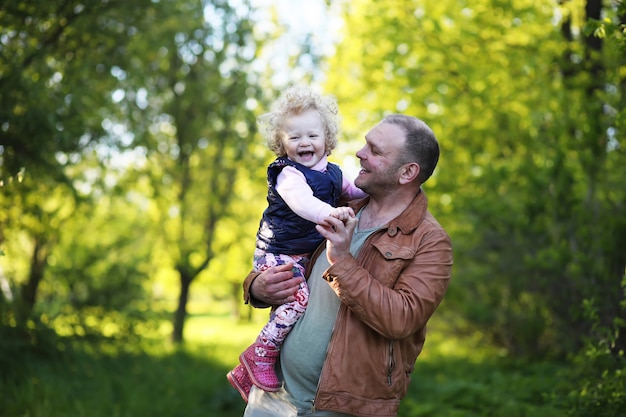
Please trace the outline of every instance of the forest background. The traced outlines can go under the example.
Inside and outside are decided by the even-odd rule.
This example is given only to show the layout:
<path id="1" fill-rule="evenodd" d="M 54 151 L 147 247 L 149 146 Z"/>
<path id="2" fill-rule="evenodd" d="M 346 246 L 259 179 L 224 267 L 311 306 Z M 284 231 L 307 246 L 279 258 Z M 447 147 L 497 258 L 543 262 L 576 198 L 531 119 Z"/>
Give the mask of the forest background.
<path id="1" fill-rule="evenodd" d="M 439 0 L 265 1 L 229 0 L 51 0 L 44 2 L 6 0 L 0 8 L 0 416 L 237 416 L 244 405 L 223 377 L 266 318 L 267 311 L 254 311 L 242 303 L 241 281 L 250 268 L 256 228 L 265 203 L 265 167 L 272 158 L 256 129 L 256 119 L 288 84 L 305 83 L 337 97 L 342 118 L 341 145 L 331 157 L 350 174 L 359 166 L 353 153 L 362 145 L 364 133 L 387 113 L 400 112 L 422 117 L 439 137 L 442 153 L 439 168 L 425 186 L 431 211 L 451 234 L 455 253 L 453 279 L 445 301 L 433 319 L 424 355 L 419 358 L 410 392 L 401 409 L 400 416 L 624 416 L 626 408 L 626 278 L 626 156 L 626 4 L 622 1 L 580 0 Z"/>

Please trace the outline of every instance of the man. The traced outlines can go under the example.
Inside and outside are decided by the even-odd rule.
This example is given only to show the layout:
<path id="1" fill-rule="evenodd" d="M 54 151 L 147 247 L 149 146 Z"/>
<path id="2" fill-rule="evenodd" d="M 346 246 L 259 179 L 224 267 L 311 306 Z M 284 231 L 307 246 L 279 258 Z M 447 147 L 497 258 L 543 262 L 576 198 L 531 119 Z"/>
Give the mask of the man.
<path id="1" fill-rule="evenodd" d="M 309 274 L 310 298 L 306 313 L 296 324 L 281 350 L 280 371 L 284 385 L 279 392 L 265 392 L 253 386 L 244 416 L 252 417 L 339 416 L 396 416 L 400 401 L 406 394 L 414 364 L 423 347 L 427 322 L 444 297 L 450 279 L 452 264 L 452 247 L 448 235 L 427 209 L 427 199 L 421 186 L 431 175 L 439 159 L 439 146 L 431 129 L 419 119 L 403 115 L 389 115 L 367 133 L 365 146 L 356 153 L 362 167 L 354 183 L 370 196 L 350 204 L 357 216 L 344 222 L 330 217 L 316 227 L 327 242 L 312 256 Z M 299 282 L 293 277 L 288 265 L 271 268 L 260 274 L 251 273 L 244 282 L 245 300 L 258 308 L 293 301 Z"/>

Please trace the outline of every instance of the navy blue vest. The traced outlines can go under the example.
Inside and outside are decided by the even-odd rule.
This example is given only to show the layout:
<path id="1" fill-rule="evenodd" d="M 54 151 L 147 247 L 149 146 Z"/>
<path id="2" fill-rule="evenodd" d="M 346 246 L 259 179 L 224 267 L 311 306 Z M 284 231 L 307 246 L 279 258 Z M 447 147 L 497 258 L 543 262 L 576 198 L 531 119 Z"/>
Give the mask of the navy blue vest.
<path id="1" fill-rule="evenodd" d="M 285 254 L 289 255 L 311 253 L 323 241 L 323 237 L 316 231 L 314 222 L 303 219 L 291 210 L 276 190 L 276 181 L 279 174 L 285 166 L 291 166 L 297 169 L 303 174 L 315 197 L 335 207 L 341 195 L 342 187 L 342 171 L 336 164 L 328 163 L 326 172 L 316 171 L 292 161 L 285 157 L 279 157 L 268 166 L 267 174 L 268 186 L 268 206 L 263 214 L 257 234 L 257 247 L 267 252 Z"/>

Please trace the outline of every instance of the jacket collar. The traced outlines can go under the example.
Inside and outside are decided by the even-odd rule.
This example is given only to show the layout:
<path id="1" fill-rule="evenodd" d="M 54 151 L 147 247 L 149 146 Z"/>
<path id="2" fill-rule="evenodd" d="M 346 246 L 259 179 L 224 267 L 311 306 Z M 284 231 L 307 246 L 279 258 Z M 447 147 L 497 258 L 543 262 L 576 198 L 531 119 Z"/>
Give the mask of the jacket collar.
<path id="1" fill-rule="evenodd" d="M 421 188 L 413 200 L 399 216 L 389 222 L 387 229 L 389 234 L 394 235 L 397 233 L 398 229 L 404 234 L 409 234 L 418 227 L 425 217 L 426 216 L 428 203 L 427 198 L 424 191 Z M 349 204 L 356 213 L 364 207 L 369 201 L 369 197 L 361 199 L 357 200 Z"/>

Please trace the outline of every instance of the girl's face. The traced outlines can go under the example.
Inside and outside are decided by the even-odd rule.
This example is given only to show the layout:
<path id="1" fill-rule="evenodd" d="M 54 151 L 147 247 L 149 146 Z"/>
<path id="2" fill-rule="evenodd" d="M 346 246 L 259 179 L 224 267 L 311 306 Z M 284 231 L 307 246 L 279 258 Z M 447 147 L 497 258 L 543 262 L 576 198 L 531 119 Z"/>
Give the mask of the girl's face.
<path id="1" fill-rule="evenodd" d="M 324 126 L 320 114 L 314 110 L 307 110 L 299 114 L 290 116 L 285 122 L 285 126 L 281 137 L 282 143 L 288 158 L 309 168 L 315 166 L 326 154 L 326 142 Z"/>

